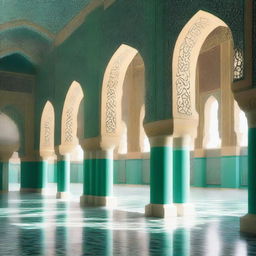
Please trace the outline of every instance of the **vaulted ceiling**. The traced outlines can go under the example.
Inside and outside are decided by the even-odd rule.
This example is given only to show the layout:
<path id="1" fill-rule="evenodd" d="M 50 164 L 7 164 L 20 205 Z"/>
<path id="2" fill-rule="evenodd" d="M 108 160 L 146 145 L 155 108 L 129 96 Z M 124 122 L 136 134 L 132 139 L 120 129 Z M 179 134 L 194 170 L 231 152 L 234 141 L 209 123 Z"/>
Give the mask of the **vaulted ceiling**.
<path id="1" fill-rule="evenodd" d="M 25 58 L 25 60 L 36 66 L 42 59 L 46 52 L 50 50 L 55 37 L 65 26 L 94 0 L 0 0 L 0 57 L 1 61 L 0 70 L 3 70 L 5 60 L 7 60 L 9 64 L 10 58 L 5 58 L 14 54 L 15 59 L 19 55 Z M 21 60 L 20 58 L 18 64 Z"/>

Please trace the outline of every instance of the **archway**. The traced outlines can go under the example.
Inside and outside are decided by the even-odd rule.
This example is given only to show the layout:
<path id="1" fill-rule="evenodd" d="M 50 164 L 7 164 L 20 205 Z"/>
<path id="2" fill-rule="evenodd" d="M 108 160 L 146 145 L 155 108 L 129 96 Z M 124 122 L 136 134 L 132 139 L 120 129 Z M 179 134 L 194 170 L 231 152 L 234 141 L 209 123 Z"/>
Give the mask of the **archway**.
<path id="1" fill-rule="evenodd" d="M 191 138 L 192 140 L 197 136 L 199 118 L 198 113 L 199 106 L 196 100 L 198 92 L 198 62 L 200 54 L 205 51 L 209 56 L 209 50 L 218 47 L 218 49 L 212 54 L 216 57 L 219 52 L 220 60 L 220 77 L 219 86 L 222 90 L 221 97 L 227 101 L 230 107 L 227 111 L 226 116 L 221 115 L 221 126 L 226 127 L 225 136 L 222 128 L 221 132 L 223 152 L 227 152 L 233 144 L 234 128 L 230 119 L 234 118 L 234 114 L 231 114 L 234 106 L 234 100 L 231 88 L 233 80 L 233 70 L 234 66 L 233 59 L 233 43 L 231 31 L 227 25 L 219 18 L 209 13 L 200 10 L 194 15 L 184 27 L 178 37 L 175 46 L 172 63 L 172 91 L 173 99 L 172 103 L 173 111 L 174 133 L 174 202 L 177 206 L 178 214 L 183 215 L 189 214 L 190 210 L 187 204 L 189 200 L 190 150 Z M 205 184 L 205 163 L 198 163 L 194 161 L 194 168 L 204 168 L 201 177 L 202 181 L 201 184 Z M 205 156 L 201 146 L 200 151 L 195 151 L 194 156 L 202 162 Z M 203 122 L 201 122 L 199 130 L 203 128 Z M 221 107 L 221 112 L 223 112 L 224 103 Z M 182 159 L 183 163 L 179 163 L 178 159 Z"/>
<path id="2" fill-rule="evenodd" d="M 126 183 L 129 171 L 126 167 L 133 161 L 142 161 L 142 153 L 141 140 L 143 125 L 143 118 L 141 116 L 141 108 L 144 103 L 144 64 L 142 58 L 136 49 L 124 44 L 122 44 L 115 52 L 107 65 L 103 80 L 101 98 L 101 132 L 100 141 L 98 147 L 91 151 L 90 158 L 92 162 L 90 169 L 86 175 L 89 178 L 85 182 L 85 190 L 82 199 L 82 203 L 87 203 L 97 205 L 113 206 L 113 195 L 114 166 L 113 159 L 115 157 L 116 183 Z M 121 160 L 125 161 L 125 165 L 121 167 Z"/>
<path id="3" fill-rule="evenodd" d="M 70 165 L 71 161 L 77 160 L 77 154 L 81 155 L 79 159 L 81 161 L 83 160 L 83 155 L 81 147 L 79 147 L 78 130 L 78 120 L 79 108 L 82 100 L 84 96 L 82 88 L 78 82 L 74 81 L 71 85 L 68 91 L 66 96 L 62 113 L 61 130 L 61 144 L 59 147 L 59 152 L 60 154 L 58 162 L 57 175 L 57 191 L 58 189 L 57 196 L 58 198 L 62 198 L 69 195 L 70 185 Z M 81 165 L 81 169 L 83 165 L 81 162 Z"/>

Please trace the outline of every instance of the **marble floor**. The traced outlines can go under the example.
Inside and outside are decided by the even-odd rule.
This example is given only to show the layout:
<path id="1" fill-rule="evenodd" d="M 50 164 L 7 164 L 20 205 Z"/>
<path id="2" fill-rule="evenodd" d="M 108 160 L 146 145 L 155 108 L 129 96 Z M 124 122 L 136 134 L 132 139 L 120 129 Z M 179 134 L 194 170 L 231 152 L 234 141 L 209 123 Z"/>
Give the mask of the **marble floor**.
<path id="1" fill-rule="evenodd" d="M 177 218 L 167 221 L 155 218 L 147 218 L 143 217 L 144 207 L 149 202 L 149 186 L 133 186 L 121 185 L 115 186 L 114 191 L 119 203 L 115 210 L 107 210 L 103 208 L 80 208 L 78 203 L 82 188 L 82 184 L 72 184 L 71 188 L 73 195 L 70 201 L 64 201 L 56 200 L 54 196 L 56 187 L 52 183 L 48 189 L 48 194 L 44 196 L 33 194 L 21 194 L 17 192 L 17 184 L 11 184 L 9 195 L 0 195 L 0 256 L 50 255 L 68 255 L 72 256 L 81 255 L 163 255 L 184 256 L 189 255 L 224 256 L 233 255 L 237 256 L 250 255 L 256 255 L 256 237 L 247 236 L 239 232 L 239 217 L 246 213 L 247 190 L 237 190 L 210 188 L 206 189 L 191 188 L 191 200 L 196 206 L 197 215 L 193 218 Z"/>

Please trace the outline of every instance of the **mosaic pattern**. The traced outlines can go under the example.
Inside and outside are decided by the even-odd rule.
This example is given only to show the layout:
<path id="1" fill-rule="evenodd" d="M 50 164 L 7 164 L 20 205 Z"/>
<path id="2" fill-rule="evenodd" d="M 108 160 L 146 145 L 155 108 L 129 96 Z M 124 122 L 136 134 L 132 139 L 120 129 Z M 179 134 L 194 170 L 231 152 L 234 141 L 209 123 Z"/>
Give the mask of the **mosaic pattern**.
<path id="1" fill-rule="evenodd" d="M 107 85 L 107 92 L 106 111 L 106 132 L 109 133 L 113 133 L 116 131 L 117 121 L 116 115 L 117 99 L 117 91 L 118 81 L 120 70 L 121 61 L 119 57 L 113 65 L 111 69 L 109 79 Z"/>
<path id="2" fill-rule="evenodd" d="M 209 24 L 207 19 L 203 18 L 200 18 L 192 25 L 179 49 L 178 68 L 176 78 L 177 78 L 176 82 L 177 98 L 177 109 L 178 113 L 188 115 L 188 116 L 192 115 L 191 96 L 190 92 L 191 88 L 190 81 L 190 63 L 191 53 L 196 43 L 198 38 L 200 35 L 202 30 Z"/>
<path id="3" fill-rule="evenodd" d="M 66 111 L 66 116 L 65 129 L 64 127 L 65 131 L 65 142 L 67 142 L 71 143 L 73 139 L 73 109 L 72 107 L 70 108 Z"/>
<path id="4" fill-rule="evenodd" d="M 24 1 L 16 0 L 8 1 L 4 0 L 0 0 L 0 8 L 5 11 L 1 13 L 0 20 L 0 24 L 12 21 L 14 16 L 16 20 L 28 20 L 41 26 L 45 28 L 53 33 L 57 33 L 61 29 L 75 16 L 92 1 L 90 0 L 64 0 L 60 1 L 50 0 L 28 0 Z"/>
<path id="5" fill-rule="evenodd" d="M 242 78 L 243 78 L 244 67 L 243 52 L 241 50 L 237 49 L 235 49 L 234 52 L 234 80 L 238 80 Z"/>
<path id="6" fill-rule="evenodd" d="M 118 208 L 112 211 L 101 208 L 80 208 L 78 203 L 79 197 L 82 192 L 82 185 L 76 185 L 72 184 L 73 199 L 69 202 L 57 201 L 54 197 L 56 186 L 50 186 L 50 195 L 43 197 L 38 195 L 22 194 L 11 192 L 9 196 L 0 195 L 0 255 L 24 256 L 31 255 L 126 255 L 148 255 L 207 256 L 211 255 L 218 256 L 222 255 L 243 256 L 256 255 L 256 238 L 243 235 L 239 233 L 239 217 L 245 214 L 247 195 L 246 190 L 192 189 L 192 200 L 197 206 L 197 216 L 193 219 L 176 218 L 170 222 L 155 218 L 147 218 L 143 217 L 144 206 L 149 200 L 149 186 L 116 186 L 114 191 L 118 198 L 119 204 Z"/>

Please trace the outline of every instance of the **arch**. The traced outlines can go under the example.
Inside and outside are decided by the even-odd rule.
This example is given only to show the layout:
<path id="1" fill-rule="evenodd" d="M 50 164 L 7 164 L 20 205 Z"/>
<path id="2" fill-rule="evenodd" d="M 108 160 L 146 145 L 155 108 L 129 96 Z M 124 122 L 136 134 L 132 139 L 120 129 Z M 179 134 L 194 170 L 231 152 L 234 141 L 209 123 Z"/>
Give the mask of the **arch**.
<path id="1" fill-rule="evenodd" d="M 68 149 L 68 152 L 72 151 L 77 145 L 78 144 L 77 131 L 77 118 L 80 104 L 84 96 L 83 91 L 79 83 L 75 81 L 73 81 L 67 93 L 65 100 L 62 114 L 61 133 L 61 146 L 64 148 Z"/>
<path id="2" fill-rule="evenodd" d="M 218 28 L 223 28 L 223 31 L 233 44 L 232 35 L 228 26 L 219 18 L 207 12 L 200 10 L 192 17 L 182 30 L 177 39 L 175 46 L 172 63 L 173 75 L 173 84 L 172 88 L 173 96 L 173 118 L 176 119 L 197 119 L 198 117 L 195 106 L 195 94 L 196 72 L 197 61 L 202 47 L 205 41 L 212 31 Z M 230 47 L 231 52 L 229 56 L 233 56 L 233 47 Z M 234 68 L 231 63 L 231 68 Z"/>
<path id="3" fill-rule="evenodd" d="M 5 23 L 0 25 L 0 29 L 1 33 L 5 31 L 11 30 L 14 29 L 27 28 L 25 29 L 31 30 L 43 37 L 47 40 L 52 41 L 54 38 L 54 34 L 49 31 L 43 27 L 31 22 L 27 20 L 15 20 L 13 21 L 7 22 Z"/>
<path id="4" fill-rule="evenodd" d="M 23 50 L 24 49 L 14 48 L 8 48 L 1 51 L 0 49 L 0 58 L 2 58 L 13 55 L 14 54 L 18 54 L 25 58 L 27 60 L 31 63 L 35 65 L 37 64 L 37 59 L 29 53 Z"/>
<path id="5" fill-rule="evenodd" d="M 18 27 L 7 30 L 1 31 L 0 36 L 1 43 L 0 48 L 0 53 L 2 56 L 7 54 L 5 53 L 20 52 L 25 53 L 26 56 L 29 56 L 33 63 L 39 63 L 44 57 L 46 52 L 50 50 L 51 42 L 47 38 L 42 36 L 41 34 L 34 31 L 25 27 Z M 20 43 L 22 40 L 22 44 Z"/>
<path id="6" fill-rule="evenodd" d="M 46 154 L 53 154 L 54 150 L 54 136 L 55 122 L 55 118 L 54 109 L 52 103 L 49 101 L 47 101 L 44 107 L 41 118 L 40 137 L 40 155 L 43 156 Z"/>
<path id="7" fill-rule="evenodd" d="M 136 49 L 124 44 L 122 44 L 116 51 L 109 62 L 106 69 L 103 80 L 101 100 L 101 136 L 120 136 L 121 132 L 121 105 L 123 84 L 128 67 L 134 58 L 138 53 Z"/>
<path id="8" fill-rule="evenodd" d="M 221 142 L 219 134 L 219 105 L 217 100 L 214 96 L 210 96 L 207 100 L 205 104 L 205 109 L 204 113 L 205 119 L 204 126 L 204 130 L 203 147 L 208 149 L 213 148 L 218 148 L 221 146 Z"/>

